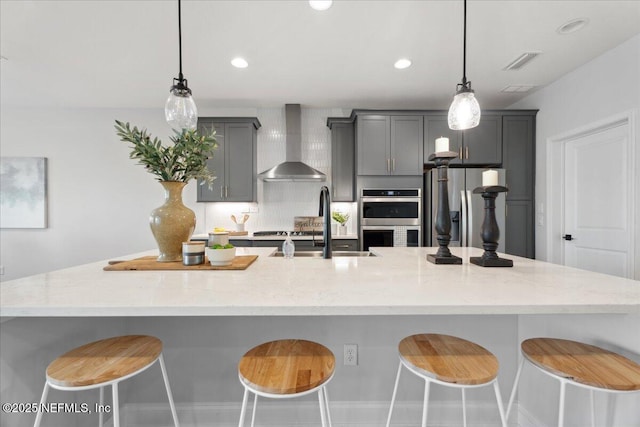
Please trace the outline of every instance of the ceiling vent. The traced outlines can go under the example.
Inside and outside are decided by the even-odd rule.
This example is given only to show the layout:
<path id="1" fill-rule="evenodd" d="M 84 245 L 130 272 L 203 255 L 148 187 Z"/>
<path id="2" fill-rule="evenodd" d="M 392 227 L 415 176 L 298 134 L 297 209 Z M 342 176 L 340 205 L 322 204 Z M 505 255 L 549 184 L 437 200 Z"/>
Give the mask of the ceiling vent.
<path id="1" fill-rule="evenodd" d="M 520 85 L 510 85 L 502 89 L 501 92 L 508 93 L 522 93 L 527 92 L 534 88 L 536 86 L 534 85 L 528 85 L 522 84 Z"/>
<path id="2" fill-rule="evenodd" d="M 506 66 L 503 70 L 505 71 L 510 70 L 519 70 L 528 63 L 540 54 L 542 52 L 525 52 L 513 61 Z"/>

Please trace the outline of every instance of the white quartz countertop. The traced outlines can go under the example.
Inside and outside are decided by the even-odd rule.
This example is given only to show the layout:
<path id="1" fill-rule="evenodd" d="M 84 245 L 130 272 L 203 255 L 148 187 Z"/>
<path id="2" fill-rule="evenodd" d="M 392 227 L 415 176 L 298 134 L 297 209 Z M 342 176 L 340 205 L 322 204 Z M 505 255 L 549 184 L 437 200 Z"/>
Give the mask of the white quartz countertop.
<path id="1" fill-rule="evenodd" d="M 277 248 L 238 248 L 238 254 L 258 254 L 258 258 L 248 269 L 240 271 L 203 270 L 195 271 L 102 271 L 108 260 L 4 282 L 0 286 L 0 317 L 40 316 L 227 316 L 268 315 L 368 315 L 589 313 L 640 313 L 640 282 L 512 256 L 514 268 L 483 268 L 468 263 L 469 256 L 479 256 L 482 251 L 474 248 L 452 248 L 453 254 L 463 257 L 463 265 L 434 265 L 426 260 L 426 254 L 435 252 L 435 248 L 373 248 L 376 257 L 336 257 L 332 259 L 310 258 L 283 259 L 269 256 Z M 129 259 L 158 253 L 150 251 L 118 258 Z"/>

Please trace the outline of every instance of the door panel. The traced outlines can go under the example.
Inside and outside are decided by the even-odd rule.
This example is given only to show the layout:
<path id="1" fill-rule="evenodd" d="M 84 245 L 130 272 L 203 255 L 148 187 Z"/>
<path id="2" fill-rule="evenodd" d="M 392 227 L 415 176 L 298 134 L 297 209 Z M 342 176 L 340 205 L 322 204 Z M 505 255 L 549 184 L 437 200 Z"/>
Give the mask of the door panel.
<path id="1" fill-rule="evenodd" d="M 629 202 L 630 184 L 634 178 L 629 168 L 630 148 L 627 125 L 620 125 L 571 140 L 564 144 L 565 167 L 564 172 L 564 234 L 571 234 L 572 240 L 564 240 L 564 264 L 571 266 L 631 278 L 631 234 L 629 212 Z"/>
<path id="2" fill-rule="evenodd" d="M 391 116 L 391 148 L 392 174 L 397 175 L 421 175 L 423 171 L 423 116 Z"/>
<path id="3" fill-rule="evenodd" d="M 226 126 L 226 179 L 227 191 L 225 201 L 248 201 L 253 200 L 253 194 L 256 170 L 254 165 L 253 146 L 253 133 L 252 124 L 248 123 L 227 123 Z"/>

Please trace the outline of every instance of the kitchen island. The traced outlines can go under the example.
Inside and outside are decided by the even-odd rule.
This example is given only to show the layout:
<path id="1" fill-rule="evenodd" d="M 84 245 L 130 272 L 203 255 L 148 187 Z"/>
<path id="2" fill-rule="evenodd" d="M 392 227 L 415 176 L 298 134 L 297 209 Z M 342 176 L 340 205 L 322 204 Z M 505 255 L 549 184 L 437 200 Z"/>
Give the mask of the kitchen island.
<path id="1" fill-rule="evenodd" d="M 291 260 L 270 256 L 277 248 L 238 248 L 238 255 L 255 254 L 259 257 L 247 270 L 215 271 L 103 271 L 107 260 L 6 282 L 0 288 L 0 317 L 40 316 L 215 316 L 376 315 L 479 314 L 640 313 L 640 282 L 518 257 L 508 257 L 514 260 L 514 268 L 482 268 L 468 263 L 469 256 L 479 256 L 483 251 L 473 248 L 453 248 L 452 252 L 466 260 L 462 266 L 430 264 L 426 259 L 426 254 L 435 252 L 435 248 L 373 248 L 371 257 L 335 257 L 330 260 L 300 257 Z M 123 257 L 129 259 L 156 253 L 152 251 Z"/>
<path id="2" fill-rule="evenodd" d="M 405 336 L 420 332 L 447 333 L 476 341 L 494 353 L 500 361 L 500 383 L 505 401 L 517 367 L 519 341 L 532 336 L 551 336 L 587 341 L 622 353 L 638 362 L 640 351 L 640 282 L 512 256 L 514 268 L 484 268 L 469 264 L 467 259 L 482 252 L 472 248 L 452 248 L 453 253 L 464 258 L 463 266 L 430 264 L 425 258 L 435 248 L 374 248 L 372 257 L 296 258 L 291 260 L 270 256 L 277 248 L 238 248 L 238 254 L 258 254 L 258 259 L 243 271 L 104 271 L 107 260 L 2 283 L 0 290 L 0 339 L 2 402 L 28 402 L 39 400 L 46 365 L 59 354 L 81 343 L 119 334 L 142 333 L 158 336 L 165 343 L 165 358 L 182 426 L 236 425 L 242 389 L 237 379 L 237 361 L 246 350 L 263 341 L 288 337 L 306 338 L 324 343 L 336 354 L 338 368 L 329 389 L 335 425 L 384 425 L 397 364 L 397 342 Z M 129 426 L 171 424 L 158 376 L 150 374 L 123 386 L 121 402 Z M 553 425 L 556 417 L 557 383 L 526 371 L 516 415 L 521 426 Z M 640 395 L 620 396 L 614 409 L 605 398 L 597 400 L 598 417 L 613 419 L 616 427 L 635 426 Z M 455 424 L 460 418 L 459 393 L 439 389 L 432 392 L 433 423 Z M 398 397 L 405 406 L 397 412 L 397 423 L 416 424 L 421 414 L 422 384 L 406 381 Z M 497 419 L 491 390 L 473 395 L 469 417 L 492 426 Z M 576 409 L 588 402 L 579 392 L 568 400 L 568 425 L 581 425 L 587 415 Z M 44 425 L 76 425 L 90 424 L 82 415 L 45 415 Z M 282 402 L 261 411 L 263 419 L 277 425 L 291 408 Z M 309 400 L 296 415 L 296 425 L 314 425 L 317 404 Z M 28 426 L 34 421 L 30 414 L 2 414 L 0 422 L 4 426 Z M 358 367 L 342 366 L 343 344 L 358 344 Z M 156 253 L 152 251 L 120 257 L 130 259 Z M 54 394 L 51 398 L 59 402 L 70 398 L 64 394 Z M 93 402 L 97 396 L 75 398 Z"/>

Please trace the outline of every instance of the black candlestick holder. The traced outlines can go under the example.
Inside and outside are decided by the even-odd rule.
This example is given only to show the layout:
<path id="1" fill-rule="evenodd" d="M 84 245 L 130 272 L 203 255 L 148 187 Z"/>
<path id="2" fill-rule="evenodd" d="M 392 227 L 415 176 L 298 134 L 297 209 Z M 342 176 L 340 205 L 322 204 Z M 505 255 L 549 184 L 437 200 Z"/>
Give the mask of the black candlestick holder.
<path id="1" fill-rule="evenodd" d="M 513 261 L 508 259 L 499 258 L 496 252 L 500 233 L 495 214 L 495 200 L 499 193 L 508 191 L 508 188 L 503 186 L 484 186 L 473 189 L 473 194 L 482 194 L 484 201 L 485 215 L 482 226 L 481 235 L 483 242 L 484 254 L 480 257 L 470 257 L 470 263 L 484 267 L 513 267 Z"/>
<path id="2" fill-rule="evenodd" d="M 434 161 L 437 169 L 438 189 L 438 205 L 436 214 L 435 229 L 437 233 L 437 239 L 439 246 L 437 254 L 427 254 L 427 260 L 435 264 L 462 264 L 462 258 L 452 255 L 448 247 L 451 237 L 451 216 L 449 208 L 448 181 L 448 165 L 451 160 L 458 157 L 458 153 L 450 151 L 433 153 L 429 157 L 429 161 Z"/>

